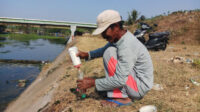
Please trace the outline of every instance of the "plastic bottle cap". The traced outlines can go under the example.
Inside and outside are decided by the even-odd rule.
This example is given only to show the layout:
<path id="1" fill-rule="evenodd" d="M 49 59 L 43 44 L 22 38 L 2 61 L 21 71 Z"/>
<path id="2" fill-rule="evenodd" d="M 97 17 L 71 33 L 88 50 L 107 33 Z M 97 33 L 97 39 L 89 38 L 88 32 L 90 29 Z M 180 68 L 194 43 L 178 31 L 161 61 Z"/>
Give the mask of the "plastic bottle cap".
<path id="1" fill-rule="evenodd" d="M 82 94 L 81 97 L 82 99 L 86 98 L 86 94 Z"/>

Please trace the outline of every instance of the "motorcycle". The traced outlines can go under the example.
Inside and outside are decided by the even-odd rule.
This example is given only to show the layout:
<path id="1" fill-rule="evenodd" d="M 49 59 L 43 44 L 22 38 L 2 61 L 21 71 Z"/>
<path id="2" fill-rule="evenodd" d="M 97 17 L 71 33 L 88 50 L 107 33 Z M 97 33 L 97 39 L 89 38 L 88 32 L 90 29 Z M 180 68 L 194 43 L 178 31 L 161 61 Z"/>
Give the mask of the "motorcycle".
<path id="1" fill-rule="evenodd" d="M 140 23 L 141 28 L 136 30 L 134 33 L 135 37 L 142 43 L 145 45 L 148 50 L 153 50 L 157 51 L 161 50 L 165 50 L 167 46 L 169 38 L 168 38 L 170 34 L 169 32 L 165 31 L 166 32 L 161 32 L 153 33 L 149 34 L 149 39 L 147 42 L 144 37 L 144 36 L 147 32 L 147 31 L 152 29 L 153 28 L 148 25 L 149 24 L 144 23 Z M 156 24 L 153 26 L 157 26 Z"/>

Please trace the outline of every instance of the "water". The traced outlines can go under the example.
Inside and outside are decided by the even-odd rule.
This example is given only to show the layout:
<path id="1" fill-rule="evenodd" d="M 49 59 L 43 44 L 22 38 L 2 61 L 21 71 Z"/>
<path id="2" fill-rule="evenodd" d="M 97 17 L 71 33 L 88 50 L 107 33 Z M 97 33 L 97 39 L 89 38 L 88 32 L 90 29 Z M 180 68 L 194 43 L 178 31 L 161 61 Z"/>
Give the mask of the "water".
<path id="1" fill-rule="evenodd" d="M 0 63 L 0 111 L 3 110 L 8 103 L 9 102 L 13 100 L 30 84 L 37 76 L 40 71 L 39 66 L 35 65 L 25 65 L 19 64 L 21 65 L 15 64 L 10 64 Z M 21 79 L 25 79 L 29 81 L 27 82 L 25 87 L 19 87 L 18 84 L 18 80 L 20 80 Z"/>
<path id="2" fill-rule="evenodd" d="M 6 107 L 10 101 L 12 101 L 18 97 L 25 89 L 26 88 L 33 82 L 39 73 L 40 71 L 40 65 L 26 64 L 16 64 L 0 63 L 0 111 L 3 111 Z M 40 39 L 36 40 L 32 40 L 28 42 L 21 42 L 14 40 L 10 40 L 8 39 L 3 42 L 9 43 L 2 46 L 0 46 L 0 59 L 5 59 L 26 60 L 32 60 L 49 61 L 53 61 L 56 57 L 58 55 L 64 50 L 65 46 L 65 45 L 52 41 Z M 24 79 L 28 81 L 25 86 L 26 87 L 19 87 L 18 82 L 18 80 L 21 80 Z"/>
<path id="3" fill-rule="evenodd" d="M 39 39 L 37 40 L 32 40 L 27 43 L 21 42 L 14 40 L 8 40 L 4 41 L 10 43 L 8 44 L 7 44 L 2 47 L 0 47 L 0 59 L 9 59 L 26 60 L 41 60 L 45 61 L 49 60 L 51 61 L 63 50 L 65 46 L 61 44 L 52 43 L 52 42 L 48 40 Z"/>

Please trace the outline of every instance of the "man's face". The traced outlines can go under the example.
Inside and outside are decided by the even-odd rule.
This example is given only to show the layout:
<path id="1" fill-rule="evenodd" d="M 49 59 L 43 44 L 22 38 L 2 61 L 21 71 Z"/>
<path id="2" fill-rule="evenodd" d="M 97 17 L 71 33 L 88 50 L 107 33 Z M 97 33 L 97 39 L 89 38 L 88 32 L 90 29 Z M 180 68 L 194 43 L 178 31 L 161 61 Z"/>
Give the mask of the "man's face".
<path id="1" fill-rule="evenodd" d="M 117 41 L 115 36 L 114 35 L 114 27 L 113 29 L 110 27 L 109 27 L 101 34 L 102 36 L 102 37 L 111 43 L 116 42 Z"/>

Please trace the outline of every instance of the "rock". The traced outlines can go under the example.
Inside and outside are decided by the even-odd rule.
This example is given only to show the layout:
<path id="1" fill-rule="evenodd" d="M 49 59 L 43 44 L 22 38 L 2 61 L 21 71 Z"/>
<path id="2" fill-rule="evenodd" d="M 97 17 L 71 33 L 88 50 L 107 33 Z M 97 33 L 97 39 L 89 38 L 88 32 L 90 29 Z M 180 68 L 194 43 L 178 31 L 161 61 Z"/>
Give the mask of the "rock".
<path id="1" fill-rule="evenodd" d="M 188 90 L 189 88 L 190 87 L 186 85 L 185 88 L 185 90 Z"/>
<path id="2" fill-rule="evenodd" d="M 160 84 L 154 84 L 152 89 L 155 90 L 160 91 L 158 90 L 163 90 L 163 86 Z"/>
<path id="3" fill-rule="evenodd" d="M 139 112 L 157 112 L 157 108 L 153 105 L 148 105 L 141 107 L 139 110 Z"/>

